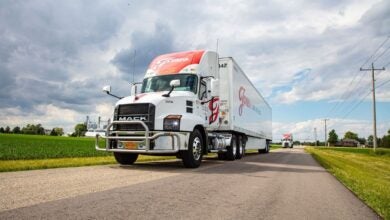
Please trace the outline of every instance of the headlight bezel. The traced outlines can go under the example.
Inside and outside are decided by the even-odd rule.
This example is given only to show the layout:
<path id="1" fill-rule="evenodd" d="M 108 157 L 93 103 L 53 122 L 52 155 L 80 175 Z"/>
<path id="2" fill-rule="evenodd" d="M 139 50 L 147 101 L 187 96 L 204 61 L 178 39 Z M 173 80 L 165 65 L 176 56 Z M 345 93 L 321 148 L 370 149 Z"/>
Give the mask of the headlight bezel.
<path id="1" fill-rule="evenodd" d="M 180 126 L 182 115 L 169 115 L 165 117 L 163 121 L 163 130 L 166 131 L 178 131 L 180 130 Z"/>

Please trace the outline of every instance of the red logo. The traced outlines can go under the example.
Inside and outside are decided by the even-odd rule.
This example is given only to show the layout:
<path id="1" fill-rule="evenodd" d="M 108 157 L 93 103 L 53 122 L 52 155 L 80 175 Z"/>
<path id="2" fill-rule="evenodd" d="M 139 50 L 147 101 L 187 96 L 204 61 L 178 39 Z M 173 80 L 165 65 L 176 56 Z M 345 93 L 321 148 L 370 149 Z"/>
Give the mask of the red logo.
<path id="1" fill-rule="evenodd" d="M 251 108 L 251 104 L 249 98 L 246 97 L 245 94 L 246 89 L 245 88 L 241 86 L 239 90 L 239 99 L 241 103 L 240 102 L 239 110 L 239 114 L 241 117 L 243 110 L 244 106 L 248 106 L 246 107 Z"/>
<path id="2" fill-rule="evenodd" d="M 211 110 L 211 115 L 209 117 L 209 124 L 211 124 L 213 123 L 217 120 L 219 112 L 219 97 L 213 97 L 211 101 L 209 103 L 209 107 L 208 105 L 210 112 Z"/>

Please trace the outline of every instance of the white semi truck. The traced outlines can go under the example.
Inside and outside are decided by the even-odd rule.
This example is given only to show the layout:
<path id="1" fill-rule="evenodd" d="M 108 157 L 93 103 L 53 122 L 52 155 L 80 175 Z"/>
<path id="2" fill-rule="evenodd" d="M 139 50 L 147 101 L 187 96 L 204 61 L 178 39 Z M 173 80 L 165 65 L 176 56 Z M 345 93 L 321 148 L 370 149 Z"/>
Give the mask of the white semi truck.
<path id="1" fill-rule="evenodd" d="M 99 150 L 112 152 L 119 164 L 132 164 L 136 161 L 139 154 L 158 155 L 175 155 L 182 160 L 185 167 L 192 168 L 198 167 L 201 163 L 203 155 L 213 152 L 218 153 L 218 158 L 228 160 L 242 159 L 247 149 L 257 149 L 259 153 L 267 153 L 272 139 L 272 112 L 271 108 L 232 57 L 219 58 L 217 52 L 198 50 L 161 55 L 155 58 L 149 66 L 142 83 L 132 83 L 131 96 L 121 97 L 111 94 L 111 87 L 106 85 L 103 89 L 104 92 L 120 99 L 116 104 L 112 121 L 106 128 L 106 147 L 102 148 L 98 146 L 99 138 L 97 134 L 95 148 Z M 140 93 L 137 93 L 137 85 L 141 85 Z"/>
<path id="2" fill-rule="evenodd" d="M 287 134 L 283 134 L 282 145 L 283 148 L 293 148 L 293 135 L 290 133 L 285 133 Z"/>

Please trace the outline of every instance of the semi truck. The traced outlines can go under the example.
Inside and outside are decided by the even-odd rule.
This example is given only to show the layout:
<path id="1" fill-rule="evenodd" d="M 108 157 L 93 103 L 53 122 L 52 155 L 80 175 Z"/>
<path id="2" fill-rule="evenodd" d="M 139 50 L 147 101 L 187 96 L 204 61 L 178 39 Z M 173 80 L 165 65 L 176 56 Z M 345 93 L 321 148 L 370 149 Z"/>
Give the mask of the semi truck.
<path id="1" fill-rule="evenodd" d="M 293 148 L 293 135 L 290 133 L 285 133 L 287 134 L 283 134 L 282 145 L 283 148 Z"/>
<path id="2" fill-rule="evenodd" d="M 268 153 L 272 135 L 272 109 L 232 57 L 226 57 L 220 58 L 217 52 L 202 50 L 166 54 L 158 56 L 150 63 L 142 82 L 131 84 L 131 94 L 125 98 L 111 93 L 111 86 L 102 87 L 104 92 L 119 99 L 116 103 L 111 123 L 107 125 L 105 137 L 96 136 L 95 148 L 100 151 L 113 152 L 116 161 L 120 164 L 126 165 L 133 164 L 137 159 L 139 154 L 146 155 L 174 155 L 182 159 L 183 165 L 188 168 L 196 168 L 200 166 L 203 156 L 209 153 L 217 153 L 220 160 L 231 160 L 241 159 L 245 154 L 245 150 L 254 149 L 261 153 Z M 99 147 L 99 138 L 105 138 L 105 147 Z"/>

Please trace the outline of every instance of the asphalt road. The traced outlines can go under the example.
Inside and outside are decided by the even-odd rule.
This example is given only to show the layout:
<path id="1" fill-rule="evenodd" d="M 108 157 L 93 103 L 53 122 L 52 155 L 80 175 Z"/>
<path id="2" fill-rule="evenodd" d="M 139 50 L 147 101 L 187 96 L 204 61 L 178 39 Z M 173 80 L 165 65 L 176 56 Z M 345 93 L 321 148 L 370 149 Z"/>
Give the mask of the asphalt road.
<path id="1" fill-rule="evenodd" d="M 124 166 L 117 165 L 88 167 L 0 173 L 0 219 L 344 219 L 379 219 L 377 215 L 332 176 L 316 163 L 309 154 L 304 153 L 303 149 L 281 149 L 265 155 L 254 154 L 233 162 L 210 159 L 204 161 L 200 169 L 184 169 L 180 161 L 158 162 Z"/>

